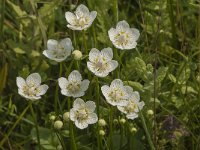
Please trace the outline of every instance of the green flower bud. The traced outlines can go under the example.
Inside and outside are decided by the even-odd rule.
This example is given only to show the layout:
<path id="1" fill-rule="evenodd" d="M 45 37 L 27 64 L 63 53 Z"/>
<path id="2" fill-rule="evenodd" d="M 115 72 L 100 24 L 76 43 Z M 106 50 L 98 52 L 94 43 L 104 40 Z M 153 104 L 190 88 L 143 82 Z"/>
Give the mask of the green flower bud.
<path id="1" fill-rule="evenodd" d="M 63 115 L 63 121 L 67 122 L 67 120 L 68 122 L 70 117 L 69 116 L 69 112 L 65 112 Z"/>
<path id="2" fill-rule="evenodd" d="M 62 128 L 63 126 L 63 122 L 59 120 L 58 120 L 54 122 L 54 128 L 58 130 Z"/>
<path id="3" fill-rule="evenodd" d="M 99 134 L 102 136 L 106 135 L 105 134 L 105 131 L 103 130 L 99 130 Z"/>
<path id="4" fill-rule="evenodd" d="M 75 60 L 81 60 L 82 56 L 82 52 L 78 50 L 74 50 L 72 53 Z"/>
<path id="5" fill-rule="evenodd" d="M 98 125 L 102 127 L 106 126 L 106 121 L 103 119 L 99 119 L 98 124 Z"/>

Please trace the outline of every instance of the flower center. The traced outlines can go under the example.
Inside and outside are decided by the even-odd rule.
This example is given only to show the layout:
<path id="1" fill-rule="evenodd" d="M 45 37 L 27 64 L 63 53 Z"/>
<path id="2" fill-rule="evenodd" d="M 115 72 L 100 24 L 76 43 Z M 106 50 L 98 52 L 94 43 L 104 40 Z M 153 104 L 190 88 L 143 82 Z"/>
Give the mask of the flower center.
<path id="1" fill-rule="evenodd" d="M 128 43 L 129 35 L 125 32 L 120 32 L 117 36 L 116 34 L 115 40 L 116 38 L 116 42 L 120 45 L 126 45 Z"/>
<path id="2" fill-rule="evenodd" d="M 75 93 L 80 90 L 80 83 L 76 82 L 74 82 L 70 83 L 67 87 L 67 88 L 71 93 Z"/>
<path id="3" fill-rule="evenodd" d="M 124 95 L 125 95 L 123 91 L 119 89 L 115 89 L 109 93 L 109 96 L 113 101 L 118 102 L 123 99 Z"/>
<path id="4" fill-rule="evenodd" d="M 134 102 L 129 103 L 127 106 L 124 107 L 124 108 L 127 113 L 129 113 L 136 112 L 138 108 L 137 104 Z"/>
<path id="5" fill-rule="evenodd" d="M 36 96 L 36 93 L 39 92 L 36 87 L 32 86 L 29 86 L 25 85 L 22 90 L 23 90 L 24 94 L 26 94 L 28 96 Z"/>
<path id="6" fill-rule="evenodd" d="M 64 47 L 61 45 L 59 43 L 53 53 L 56 59 L 57 58 L 61 58 L 65 57 L 66 53 L 66 51 Z"/>
<path id="7" fill-rule="evenodd" d="M 88 118 L 88 113 L 86 109 L 85 108 L 81 108 L 83 109 L 77 110 L 76 114 L 77 118 L 77 120 L 82 121 Z"/>

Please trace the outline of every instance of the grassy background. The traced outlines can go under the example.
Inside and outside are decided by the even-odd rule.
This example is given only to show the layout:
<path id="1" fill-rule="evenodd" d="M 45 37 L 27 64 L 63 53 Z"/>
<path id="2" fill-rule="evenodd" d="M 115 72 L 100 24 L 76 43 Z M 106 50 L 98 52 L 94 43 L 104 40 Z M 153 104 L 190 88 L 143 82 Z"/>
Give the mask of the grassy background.
<path id="1" fill-rule="evenodd" d="M 142 99 L 146 104 L 143 112 L 156 149 L 181 149 L 196 150 L 200 149 L 200 51 L 200 0 L 194 0 L 122 0 L 118 0 L 118 7 L 116 7 L 116 1 L 110 0 L 88 0 L 84 1 L 70 0 L 56 0 L 52 1 L 34 0 L 0 0 L 0 7 L 0 104 L 0 141 L 4 137 L 15 121 L 18 116 L 24 109 L 27 105 L 27 101 L 18 95 L 17 91 L 16 80 L 17 76 L 27 77 L 30 73 L 39 72 L 43 79 L 50 87 L 47 93 L 39 102 L 35 103 L 34 107 L 37 113 L 39 127 L 40 125 L 41 138 L 46 145 L 45 149 L 55 149 L 59 143 L 57 138 L 53 139 L 49 137 L 54 133 L 48 120 L 48 115 L 50 112 L 61 113 L 67 109 L 66 98 L 59 94 L 59 98 L 61 102 L 61 109 L 57 110 L 54 103 L 55 91 L 57 85 L 56 81 L 59 76 L 59 64 L 49 60 L 42 55 L 42 51 L 46 48 L 46 43 L 49 38 L 58 39 L 70 37 L 75 48 L 84 51 L 84 43 L 81 32 L 74 32 L 66 27 L 67 24 L 64 15 L 65 11 L 73 11 L 76 5 L 83 3 L 91 10 L 96 10 L 98 15 L 92 26 L 87 30 L 86 35 L 87 47 L 89 50 L 94 47 L 101 49 L 108 46 L 113 47 L 108 37 L 107 32 L 110 28 L 115 26 L 118 20 L 126 20 L 131 26 L 139 29 L 141 33 L 137 48 L 130 51 L 120 52 L 120 59 L 121 63 L 120 74 L 120 78 L 128 83 L 136 90 L 140 91 Z M 127 121 L 125 126 L 116 123 L 115 130 L 114 141 L 118 144 L 122 134 L 121 129 L 125 128 L 123 134 L 126 135 L 123 139 L 121 147 L 117 144 L 115 149 L 149 149 L 149 147 L 140 119 L 132 121 Z M 4 149 L 36 149 L 36 138 L 31 114 L 28 110 L 23 118 L 1 148 Z M 77 135 L 76 140 L 80 149 L 95 149 L 95 128 L 91 127 L 90 129 L 82 131 L 76 130 Z M 71 64 L 72 58 L 68 58 L 65 63 L 63 70 L 62 75 L 68 75 L 71 70 L 76 68 L 76 64 Z M 108 120 L 107 109 L 101 94 L 102 118 Z M 79 62 L 81 72 L 87 77 L 88 71 L 85 62 L 86 58 Z M 86 99 L 95 97 L 94 81 L 92 79 L 89 96 L 85 96 Z M 69 145 L 68 137 L 69 137 L 67 126 L 63 133 L 59 133 L 67 143 L 64 144 Z M 108 77 L 99 81 L 101 85 L 112 82 L 113 78 Z M 139 132 L 132 134 L 127 130 L 132 126 L 136 126 Z M 154 110 L 155 114 L 152 118 L 146 115 L 146 111 L 150 109 Z M 114 119 L 118 119 L 118 114 L 116 114 Z M 109 133 L 109 128 L 105 130 Z M 72 69 L 68 68 L 71 65 Z"/>

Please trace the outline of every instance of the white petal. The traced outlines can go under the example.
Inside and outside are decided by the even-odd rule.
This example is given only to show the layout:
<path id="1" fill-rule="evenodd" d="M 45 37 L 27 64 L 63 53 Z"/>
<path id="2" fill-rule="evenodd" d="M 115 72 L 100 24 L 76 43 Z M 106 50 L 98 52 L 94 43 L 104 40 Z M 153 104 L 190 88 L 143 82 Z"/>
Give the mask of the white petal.
<path id="1" fill-rule="evenodd" d="M 87 101 L 85 104 L 86 107 L 89 112 L 94 112 L 94 111 L 96 107 L 96 106 L 95 102 L 91 101 Z"/>
<path id="2" fill-rule="evenodd" d="M 130 99 L 136 101 L 134 102 L 139 102 L 140 98 L 139 92 L 135 91 L 136 92 L 132 92 Z"/>
<path id="3" fill-rule="evenodd" d="M 75 98 L 81 97 L 85 95 L 85 92 L 79 91 L 75 93 L 71 93 L 71 96 Z"/>
<path id="4" fill-rule="evenodd" d="M 90 12 L 90 16 L 89 14 L 90 18 L 90 24 L 93 22 L 97 15 L 97 12 L 95 11 Z"/>
<path id="5" fill-rule="evenodd" d="M 107 65 L 108 65 L 108 71 L 111 72 L 117 68 L 118 66 L 118 62 L 114 60 L 110 60 L 112 61 L 109 61 Z"/>
<path id="6" fill-rule="evenodd" d="M 123 83 L 120 79 L 116 79 L 111 82 L 111 87 L 119 87 L 119 88 L 123 87 Z"/>
<path id="7" fill-rule="evenodd" d="M 80 75 L 79 71 L 75 70 L 73 71 L 72 71 L 68 77 L 68 80 L 71 81 L 77 82 L 81 82 L 82 78 L 81 73 Z"/>
<path id="8" fill-rule="evenodd" d="M 86 91 L 88 89 L 90 81 L 86 79 L 82 81 L 80 87 L 81 91 Z"/>
<path id="9" fill-rule="evenodd" d="M 142 101 L 138 103 L 138 108 L 141 110 L 144 106 L 146 104 Z"/>
<path id="10" fill-rule="evenodd" d="M 134 36 L 135 41 L 137 41 L 140 35 L 140 34 L 139 30 L 135 28 L 131 28 L 131 31 Z"/>
<path id="11" fill-rule="evenodd" d="M 90 52 L 89 53 L 89 60 L 92 62 L 96 62 L 94 61 L 98 60 L 101 55 L 100 51 L 97 49 L 96 48 L 92 48 Z"/>
<path id="12" fill-rule="evenodd" d="M 47 91 L 49 87 L 48 86 L 44 84 L 45 85 L 42 85 L 37 88 L 38 92 L 36 95 L 37 96 L 44 95 Z"/>
<path id="13" fill-rule="evenodd" d="M 65 15 L 65 17 L 68 23 L 72 25 L 76 24 L 75 23 L 76 17 L 73 13 L 69 12 L 66 12 Z"/>
<path id="14" fill-rule="evenodd" d="M 70 115 L 70 120 L 75 121 L 76 117 L 75 116 L 76 109 L 75 111 L 72 107 L 72 109 L 70 109 L 70 113 L 69 117 Z"/>
<path id="15" fill-rule="evenodd" d="M 126 114 L 127 113 L 124 108 L 124 106 L 117 106 L 118 110 L 121 111 L 121 112 Z"/>
<path id="16" fill-rule="evenodd" d="M 136 113 L 130 113 L 132 114 L 128 114 L 125 116 L 129 119 L 133 119 L 132 120 L 138 117 L 138 114 Z"/>
<path id="17" fill-rule="evenodd" d="M 79 26 L 69 25 L 68 23 L 67 27 L 73 30 L 83 30 L 84 28 Z"/>
<path id="18" fill-rule="evenodd" d="M 97 71 L 96 70 L 95 75 L 99 77 L 104 77 L 108 76 L 109 72 L 106 70 L 104 71 Z"/>
<path id="19" fill-rule="evenodd" d="M 96 113 L 92 113 L 90 114 L 89 114 L 87 122 L 89 124 L 93 124 L 97 122 L 98 120 L 97 114 Z"/>
<path id="20" fill-rule="evenodd" d="M 71 97 L 72 96 L 70 92 L 69 94 L 69 91 L 66 89 L 61 89 L 61 94 L 66 96 Z"/>
<path id="21" fill-rule="evenodd" d="M 18 88 L 23 88 L 26 84 L 25 80 L 21 77 L 17 77 L 16 80 L 16 81 Z"/>
<path id="22" fill-rule="evenodd" d="M 78 98 L 74 101 L 73 106 L 74 107 L 72 108 L 77 109 L 81 108 L 85 106 L 85 102 L 80 98 Z"/>
<path id="23" fill-rule="evenodd" d="M 108 94 L 110 90 L 110 87 L 106 85 L 105 85 L 101 87 L 101 90 L 103 94 L 106 99 L 108 98 Z"/>
<path id="24" fill-rule="evenodd" d="M 71 53 L 71 52 L 73 49 L 72 43 L 70 38 L 64 38 L 66 39 L 62 39 L 59 44 L 62 45 L 63 48 L 69 52 L 67 53 Z"/>
<path id="25" fill-rule="evenodd" d="M 48 50 L 55 50 L 57 46 L 58 43 L 59 42 L 53 39 L 49 39 L 47 42 L 47 46 Z"/>
<path id="26" fill-rule="evenodd" d="M 68 84 L 68 82 L 66 78 L 62 77 L 61 76 L 58 80 L 58 83 L 61 89 L 66 89 L 66 88 Z"/>
<path id="27" fill-rule="evenodd" d="M 89 14 L 89 10 L 88 9 L 85 5 L 81 4 L 77 7 L 77 8 L 75 12 L 75 14 L 79 17 L 87 16 Z"/>
<path id="28" fill-rule="evenodd" d="M 87 62 L 87 66 L 89 70 L 95 74 L 97 71 L 97 69 L 95 65 L 91 62 Z"/>
<path id="29" fill-rule="evenodd" d="M 125 31 L 125 30 L 130 28 L 128 23 L 124 20 L 123 21 L 119 21 L 117 24 L 116 29 L 120 31 Z"/>
<path id="30" fill-rule="evenodd" d="M 105 48 L 101 50 L 101 54 L 104 60 L 105 59 L 107 61 L 112 60 L 113 56 L 113 52 L 111 48 L 109 47 L 107 48 Z"/>
<path id="31" fill-rule="evenodd" d="M 129 86 L 124 86 L 126 90 L 126 92 L 130 95 L 134 94 L 133 93 L 133 88 Z"/>
<path id="32" fill-rule="evenodd" d="M 31 74 L 27 77 L 26 82 L 28 86 L 35 86 L 36 87 L 40 85 L 41 83 L 41 78 L 39 74 L 37 73 L 33 73 Z"/>
<path id="33" fill-rule="evenodd" d="M 76 120 L 75 123 L 76 127 L 80 129 L 83 129 L 88 127 L 88 126 L 87 122 L 82 121 L 80 122 Z"/>
<path id="34" fill-rule="evenodd" d="M 108 31 L 108 33 L 109 37 L 112 42 L 115 41 L 115 38 L 118 33 L 118 31 L 116 29 L 112 28 Z"/>
<path id="35" fill-rule="evenodd" d="M 44 50 L 43 52 L 43 56 L 44 54 L 47 58 L 51 59 L 54 59 L 55 58 L 54 51 L 55 50 Z"/>

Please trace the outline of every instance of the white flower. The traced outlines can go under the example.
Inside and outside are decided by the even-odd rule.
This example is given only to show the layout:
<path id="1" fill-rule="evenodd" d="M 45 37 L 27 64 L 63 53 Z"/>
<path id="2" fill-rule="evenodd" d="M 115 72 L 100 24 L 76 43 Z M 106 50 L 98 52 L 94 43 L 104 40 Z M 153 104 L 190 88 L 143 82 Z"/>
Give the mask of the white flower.
<path id="1" fill-rule="evenodd" d="M 96 106 L 94 102 L 92 101 L 88 101 L 85 103 L 81 98 L 77 98 L 74 102 L 73 105 L 73 107 L 74 108 L 70 109 L 70 119 L 75 122 L 75 124 L 79 129 L 83 129 L 88 127 L 88 124 L 93 124 L 97 122 L 98 120 L 97 114 L 95 113 L 94 113 Z"/>
<path id="2" fill-rule="evenodd" d="M 143 101 L 139 102 L 140 98 L 140 96 L 138 92 L 132 92 L 132 93 L 127 104 L 128 105 L 122 106 L 117 106 L 120 111 L 126 114 L 126 117 L 129 119 L 134 119 L 138 117 L 138 113 L 140 109 L 141 110 L 145 104 L 144 103 Z"/>
<path id="3" fill-rule="evenodd" d="M 52 40 L 54 39 L 49 39 L 47 42 L 47 50 L 44 50 L 43 53 L 46 57 L 52 60 L 59 62 L 63 61 L 70 55 L 72 50 L 73 50 L 72 42 L 71 42 L 70 38 L 65 38 L 60 41 Z"/>
<path id="4" fill-rule="evenodd" d="M 132 91 L 132 88 L 128 86 L 124 86 L 122 81 L 120 79 L 116 79 L 112 81 L 110 87 L 106 85 L 102 86 L 101 89 L 102 92 L 108 103 L 114 106 L 125 106 L 127 103 L 128 97 L 129 99 L 130 95 L 129 93 L 133 92 Z"/>
<path id="5" fill-rule="evenodd" d="M 114 60 L 112 60 L 113 56 L 113 52 L 111 48 L 107 47 L 109 48 L 105 48 L 100 51 L 95 48 L 91 49 L 90 53 L 89 54 L 89 61 L 87 62 L 87 66 L 89 70 L 95 74 L 96 76 L 101 77 L 105 77 L 111 72 L 117 68 L 118 64 L 118 62 Z"/>
<path id="6" fill-rule="evenodd" d="M 86 29 L 91 26 L 92 22 L 93 22 L 97 15 L 97 13 L 98 12 L 94 11 L 89 12 L 88 8 L 84 5 L 82 4 L 80 5 L 79 5 L 74 13 L 68 12 L 65 13 L 65 17 L 68 23 L 67 27 L 73 30 L 81 30 Z"/>
<path id="7" fill-rule="evenodd" d="M 61 89 L 61 93 L 66 96 L 71 97 L 71 96 L 74 97 L 80 97 L 84 95 L 86 90 L 87 90 L 89 85 L 90 81 L 86 79 L 82 81 L 82 77 L 80 73 L 76 70 L 75 70 L 73 71 L 72 71 L 68 77 L 68 81 L 66 78 L 62 77 L 58 79 L 58 82 Z"/>
<path id="8" fill-rule="evenodd" d="M 137 41 L 140 35 L 139 30 L 135 28 L 130 28 L 129 24 L 125 21 L 124 20 L 119 22 L 118 21 L 116 28 L 117 29 L 113 28 L 112 28 L 108 31 L 109 37 L 115 47 L 121 49 L 121 50 L 128 49 L 126 50 L 131 49 L 132 49 L 136 47 L 137 43 L 136 41 Z"/>
<path id="9" fill-rule="evenodd" d="M 38 73 L 35 73 L 31 74 L 27 77 L 26 82 L 22 77 L 18 77 L 17 76 L 16 81 L 18 88 L 18 93 L 22 96 L 30 100 L 36 100 L 41 98 L 41 96 L 45 94 L 48 88 L 48 86 L 44 84 L 42 86 L 41 83 L 41 78 L 39 74 Z"/>

